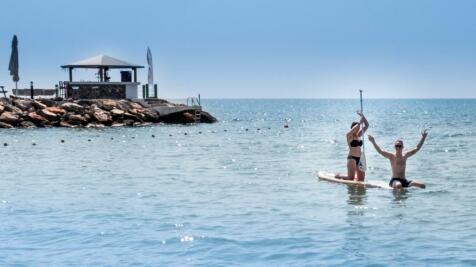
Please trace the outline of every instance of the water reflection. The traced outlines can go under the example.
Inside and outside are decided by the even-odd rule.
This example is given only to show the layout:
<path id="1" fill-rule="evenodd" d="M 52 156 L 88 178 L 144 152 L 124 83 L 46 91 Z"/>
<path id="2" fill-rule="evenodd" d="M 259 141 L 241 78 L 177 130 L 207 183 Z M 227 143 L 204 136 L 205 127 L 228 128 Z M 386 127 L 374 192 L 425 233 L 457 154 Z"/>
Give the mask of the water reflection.
<path id="1" fill-rule="evenodd" d="M 392 190 L 394 198 L 393 202 L 402 203 L 409 197 L 408 190 L 404 189 L 399 190 L 393 189 L 395 190 Z"/>
<path id="2" fill-rule="evenodd" d="M 366 193 L 366 187 L 362 186 L 348 185 L 347 189 L 348 189 L 349 198 L 347 201 L 348 204 L 353 205 L 364 205 L 367 198 Z"/>
<path id="3" fill-rule="evenodd" d="M 344 242 L 342 248 L 346 254 L 356 258 L 365 258 L 365 243 L 368 242 L 368 231 L 364 224 L 367 219 L 365 215 L 367 195 L 366 196 L 367 189 L 363 186 L 349 185 L 347 186 L 348 194 L 348 198 L 347 203 L 351 205 L 347 213 L 346 221 L 348 225 L 348 228 L 344 237 Z"/>

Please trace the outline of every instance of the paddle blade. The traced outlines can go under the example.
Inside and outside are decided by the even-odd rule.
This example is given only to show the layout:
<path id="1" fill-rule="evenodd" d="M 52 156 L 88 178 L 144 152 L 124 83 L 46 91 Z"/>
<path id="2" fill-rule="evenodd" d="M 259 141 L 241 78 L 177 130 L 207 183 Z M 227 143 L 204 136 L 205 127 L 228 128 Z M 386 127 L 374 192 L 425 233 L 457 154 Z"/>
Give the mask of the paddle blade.
<path id="1" fill-rule="evenodd" d="M 365 153 L 362 153 L 360 160 L 359 165 L 358 167 L 360 171 L 365 172 L 366 172 L 367 168 L 366 157 L 365 158 Z"/>

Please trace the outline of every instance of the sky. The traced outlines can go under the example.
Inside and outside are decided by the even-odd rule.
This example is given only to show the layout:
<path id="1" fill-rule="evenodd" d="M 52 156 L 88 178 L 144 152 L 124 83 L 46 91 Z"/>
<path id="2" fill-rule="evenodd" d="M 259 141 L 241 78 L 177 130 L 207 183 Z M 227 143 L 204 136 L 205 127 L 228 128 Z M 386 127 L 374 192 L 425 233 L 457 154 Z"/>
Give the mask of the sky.
<path id="1" fill-rule="evenodd" d="M 358 89 L 363 89 L 366 98 L 476 98 L 476 1 L 466 0 L 447 1 L 429 0 L 330 0 L 326 1 L 312 0 L 179 0 L 169 1 L 137 0 L 131 1 L 109 0 L 0 0 L 0 84 L 10 88 L 14 86 L 8 71 L 12 36 L 17 34 L 19 42 L 20 72 L 19 88 L 27 87 L 32 80 L 37 88 L 53 88 L 59 80 L 67 80 L 68 74 L 59 66 L 100 54 L 105 54 L 136 64 L 146 65 L 146 48 L 151 47 L 154 61 L 154 76 L 159 88 L 159 96 L 165 98 L 183 98 L 200 94 L 204 98 L 358 98 Z M 79 79 L 94 80 L 94 72 L 77 69 L 73 75 Z M 142 68 L 139 72 L 139 81 L 147 82 L 147 70 Z"/>

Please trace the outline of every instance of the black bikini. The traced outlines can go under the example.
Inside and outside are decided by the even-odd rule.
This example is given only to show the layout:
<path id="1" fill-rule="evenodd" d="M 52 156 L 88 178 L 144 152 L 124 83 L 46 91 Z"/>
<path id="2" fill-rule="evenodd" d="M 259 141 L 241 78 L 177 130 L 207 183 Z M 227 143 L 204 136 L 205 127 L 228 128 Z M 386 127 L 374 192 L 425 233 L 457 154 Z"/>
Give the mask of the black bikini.
<path id="1" fill-rule="evenodd" d="M 348 160 L 351 159 L 355 160 L 357 166 L 358 164 L 359 166 L 360 161 L 360 157 L 357 157 L 349 155 L 347 158 Z"/>
<path id="2" fill-rule="evenodd" d="M 399 181 L 401 183 L 402 187 L 409 187 L 409 186 L 412 181 L 410 180 L 405 179 L 407 178 L 398 178 L 394 177 L 393 179 L 392 177 L 389 183 L 389 186 L 392 187 L 393 187 L 393 183 L 396 181 Z"/>
<path id="3" fill-rule="evenodd" d="M 363 141 L 361 140 L 355 140 L 355 139 L 351 141 L 350 144 L 351 147 L 358 147 L 363 145 Z"/>
<path id="4" fill-rule="evenodd" d="M 361 140 L 355 140 L 355 139 L 351 141 L 350 144 L 351 147 L 358 147 L 363 145 L 363 141 Z M 351 159 L 355 160 L 357 166 L 358 164 L 359 166 L 360 161 L 360 157 L 356 157 L 354 156 L 348 155 L 347 160 Z"/>

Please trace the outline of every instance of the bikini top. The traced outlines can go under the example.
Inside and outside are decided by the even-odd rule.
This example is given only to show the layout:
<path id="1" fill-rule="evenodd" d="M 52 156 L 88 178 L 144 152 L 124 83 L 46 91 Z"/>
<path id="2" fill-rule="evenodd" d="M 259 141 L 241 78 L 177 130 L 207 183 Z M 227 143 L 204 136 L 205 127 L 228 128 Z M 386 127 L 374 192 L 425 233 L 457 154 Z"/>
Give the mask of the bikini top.
<path id="1" fill-rule="evenodd" d="M 353 147 L 358 147 L 363 145 L 363 141 L 361 140 L 353 140 L 350 142 L 350 146 Z"/>

